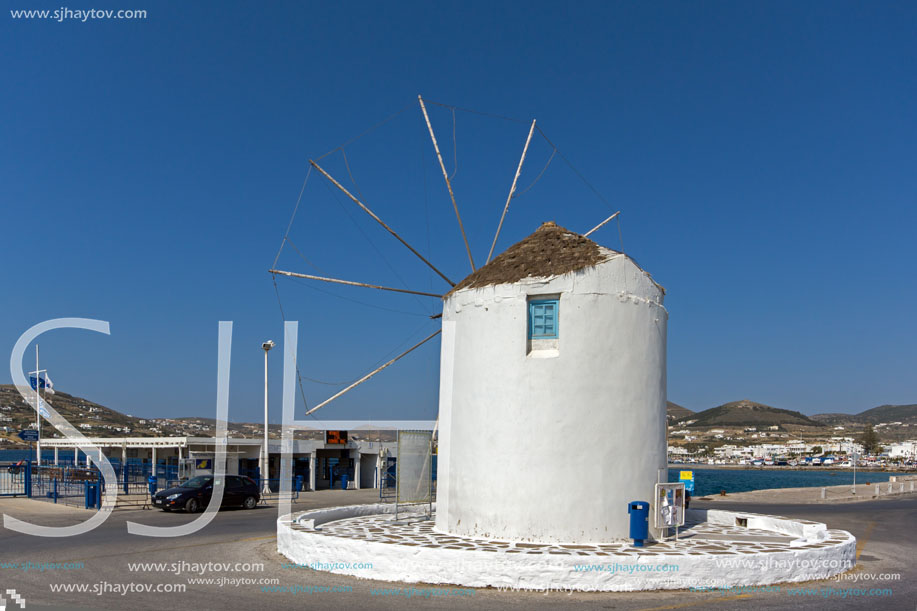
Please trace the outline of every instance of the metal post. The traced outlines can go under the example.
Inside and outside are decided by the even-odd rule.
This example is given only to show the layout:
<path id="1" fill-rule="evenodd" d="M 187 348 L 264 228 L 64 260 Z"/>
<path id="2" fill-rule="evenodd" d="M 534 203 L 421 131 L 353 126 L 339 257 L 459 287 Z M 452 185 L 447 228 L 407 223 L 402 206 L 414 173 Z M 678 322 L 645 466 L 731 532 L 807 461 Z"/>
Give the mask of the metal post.
<path id="1" fill-rule="evenodd" d="M 856 452 L 854 452 L 853 455 L 853 494 L 856 494 L 856 488 L 855 490 L 856 482 L 856 470 L 858 459 Z"/>
<path id="2" fill-rule="evenodd" d="M 269 460 L 269 452 L 268 448 L 269 438 L 268 379 L 268 350 L 266 348 L 264 354 L 264 438 L 262 450 L 262 467 L 261 471 L 262 477 L 262 492 L 266 494 L 269 490 L 267 477 Z"/>
<path id="3" fill-rule="evenodd" d="M 121 466 L 121 470 L 123 482 L 123 490 L 125 495 L 128 494 L 128 477 L 127 466 L 126 447 L 126 443 L 122 441 Z"/>
<path id="4" fill-rule="evenodd" d="M 353 478 L 355 489 L 359 490 L 361 487 L 361 458 L 362 456 L 358 449 L 357 456 L 354 462 L 355 466 L 354 471 L 354 476 Z"/>
<path id="5" fill-rule="evenodd" d="M 95 506 L 97 509 L 101 509 L 101 505 L 102 489 L 103 479 L 102 475 L 101 468 L 99 468 L 97 483 L 94 501 L 95 501 Z"/>
<path id="6" fill-rule="evenodd" d="M 274 345 L 274 341 L 268 340 L 261 345 L 264 351 L 264 437 L 262 453 L 262 465 L 261 469 L 262 489 L 262 494 L 270 494 L 269 479 L 269 450 L 268 446 L 269 440 L 269 422 L 268 399 L 268 352 Z"/>
<path id="7" fill-rule="evenodd" d="M 38 435 L 38 439 L 36 443 L 36 465 L 40 467 L 41 465 L 41 412 L 40 383 L 39 356 L 39 345 L 36 343 L 36 415 Z"/>

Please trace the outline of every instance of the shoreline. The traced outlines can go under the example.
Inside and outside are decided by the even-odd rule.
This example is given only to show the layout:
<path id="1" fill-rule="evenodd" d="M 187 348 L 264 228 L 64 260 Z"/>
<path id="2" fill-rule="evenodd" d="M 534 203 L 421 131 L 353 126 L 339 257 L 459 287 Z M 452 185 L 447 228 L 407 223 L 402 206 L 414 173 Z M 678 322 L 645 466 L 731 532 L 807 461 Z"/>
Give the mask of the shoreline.
<path id="1" fill-rule="evenodd" d="M 842 467 L 833 465 L 823 466 L 799 465 L 795 466 L 783 465 L 763 465 L 759 466 L 727 464 L 722 465 L 696 464 L 675 464 L 669 463 L 667 468 L 677 470 L 721 469 L 726 470 L 766 470 L 789 471 L 837 471 L 854 472 L 854 467 Z M 917 469 L 911 468 L 898 468 L 885 466 L 880 468 L 862 467 L 856 467 L 856 473 L 882 473 L 912 475 L 917 476 Z"/>
<path id="2" fill-rule="evenodd" d="M 876 500 L 910 498 L 917 498 L 917 474 L 909 477 L 899 477 L 895 482 L 859 483 L 854 487 L 851 483 L 832 486 L 816 486 L 765 489 L 692 497 L 692 503 L 698 501 L 706 503 L 739 502 L 753 502 L 763 504 L 823 504 L 857 502 Z"/>

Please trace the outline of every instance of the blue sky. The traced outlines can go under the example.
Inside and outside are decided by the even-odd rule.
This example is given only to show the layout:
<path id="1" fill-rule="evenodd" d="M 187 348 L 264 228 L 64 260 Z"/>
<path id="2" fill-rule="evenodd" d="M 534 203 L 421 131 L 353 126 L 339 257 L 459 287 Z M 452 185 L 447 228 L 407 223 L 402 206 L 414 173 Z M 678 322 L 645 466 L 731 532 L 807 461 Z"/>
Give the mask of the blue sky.
<path id="1" fill-rule="evenodd" d="M 401 110 L 393 120 L 343 149 L 365 201 L 456 281 L 470 269 L 415 96 L 521 120 L 514 121 L 457 111 L 441 106 L 430 107 L 477 261 L 485 259 L 531 118 L 604 198 L 603 202 L 557 157 L 534 187 L 513 201 L 498 252 L 550 220 L 582 232 L 620 208 L 625 249 L 669 291 L 669 398 L 697 411 L 743 397 L 806 413 L 859 411 L 884 403 L 916 403 L 915 245 L 917 49 L 917 8 L 911 3 L 793 2 L 409 3 L 130 3 L 93 2 L 76 8 L 145 8 L 147 20 L 60 22 L 1 17 L 0 178 L 3 248 L 0 342 L 8 351 L 26 328 L 48 318 L 78 316 L 109 320 L 112 335 L 60 330 L 41 339 L 42 355 L 58 388 L 137 416 L 213 415 L 218 320 L 235 320 L 230 409 L 233 420 L 258 420 L 261 412 L 262 339 L 281 339 L 282 323 L 269 269 L 306 175 L 308 162 Z M 435 329 L 436 300 L 277 280 L 287 318 L 301 320 L 301 374 L 324 383 L 354 380 L 400 346 Z M 289 236 L 302 254 L 285 247 L 277 267 L 437 292 L 446 285 L 313 173 Z M 321 413 L 324 418 L 435 418 L 439 342 L 432 342 Z M 536 135 L 519 185 L 532 184 L 552 149 Z M 313 405 L 341 387 L 306 380 L 303 389 Z M 279 407 L 281 360 L 276 350 L 271 364 L 273 404 Z M 343 156 L 335 152 L 320 163 L 349 182 Z M 621 245 L 611 224 L 593 237 L 611 248 Z M 60 3 L 12 2 L 8 8 L 58 8 Z"/>

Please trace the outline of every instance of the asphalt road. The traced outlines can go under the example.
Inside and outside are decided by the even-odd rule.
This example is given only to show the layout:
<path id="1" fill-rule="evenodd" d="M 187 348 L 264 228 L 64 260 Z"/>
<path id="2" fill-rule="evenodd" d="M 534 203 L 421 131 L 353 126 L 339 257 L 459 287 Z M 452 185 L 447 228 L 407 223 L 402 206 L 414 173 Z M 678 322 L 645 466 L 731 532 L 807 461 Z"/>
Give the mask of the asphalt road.
<path id="1" fill-rule="evenodd" d="M 177 538 L 150 538 L 127 535 L 126 520 L 166 527 L 189 521 L 194 516 L 156 511 L 118 510 L 95 531 L 71 538 L 36 538 L 0 528 L 0 593 L 12 588 L 27 601 L 27 609 L 346 609 L 553 609 L 571 607 L 587 609 L 900 609 L 917 610 L 917 496 L 892 500 L 836 505 L 768 505 L 765 512 L 824 521 L 832 528 L 850 530 L 858 539 L 859 563 L 846 579 L 805 583 L 805 594 L 790 594 L 801 585 L 781 586 L 774 592 L 698 592 L 682 591 L 627 593 L 502 592 L 487 588 L 450 594 L 451 586 L 396 584 L 333 575 L 304 568 L 285 568 L 286 559 L 276 553 L 275 534 L 276 507 L 261 507 L 253 511 L 223 510 L 209 526 L 193 535 Z M 0 512 L 52 527 L 83 521 L 89 513 L 33 501 L 0 498 Z M 297 509 L 375 501 L 374 491 L 329 491 L 308 494 L 296 505 Z M 379 588 L 403 588 L 414 595 L 373 593 Z M 183 592 L 140 592 L 137 588 L 168 588 L 183 587 Z M 40 563 L 82 563 L 82 568 L 44 567 Z M 717 502 L 715 508 L 756 509 L 752 506 Z M 88 588 L 86 592 L 54 592 L 63 585 Z M 208 570 L 208 563 L 230 563 L 231 570 Z M 171 566 L 139 568 L 132 563 L 176 563 Z M 269 591 L 277 587 L 300 587 L 298 593 Z M 872 589 L 891 589 L 891 595 L 866 595 Z M 38 568 L 9 567 L 3 563 L 30 563 Z M 307 592 L 317 586 L 340 591 Z M 210 583 L 189 583 L 189 579 L 210 579 Z M 135 589 L 122 594 L 123 584 Z M 875 579 L 891 575 L 901 579 Z"/>

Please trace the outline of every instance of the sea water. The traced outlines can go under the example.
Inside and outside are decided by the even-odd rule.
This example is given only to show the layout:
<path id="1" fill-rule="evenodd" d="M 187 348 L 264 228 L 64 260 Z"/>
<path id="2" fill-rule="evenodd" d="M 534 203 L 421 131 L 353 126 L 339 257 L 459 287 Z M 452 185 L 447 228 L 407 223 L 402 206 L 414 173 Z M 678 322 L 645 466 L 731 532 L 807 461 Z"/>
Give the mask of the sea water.
<path id="1" fill-rule="evenodd" d="M 669 482 L 678 482 L 681 470 L 689 470 L 694 472 L 695 488 L 692 498 L 719 494 L 721 490 L 732 493 L 765 489 L 849 485 L 853 483 L 853 470 L 796 470 L 783 468 L 779 469 L 735 469 L 695 468 L 690 464 L 683 467 L 669 469 Z M 856 474 L 856 484 L 887 482 L 890 476 L 905 474 L 900 472 L 896 473 L 881 472 L 870 470 L 858 470 Z"/>

